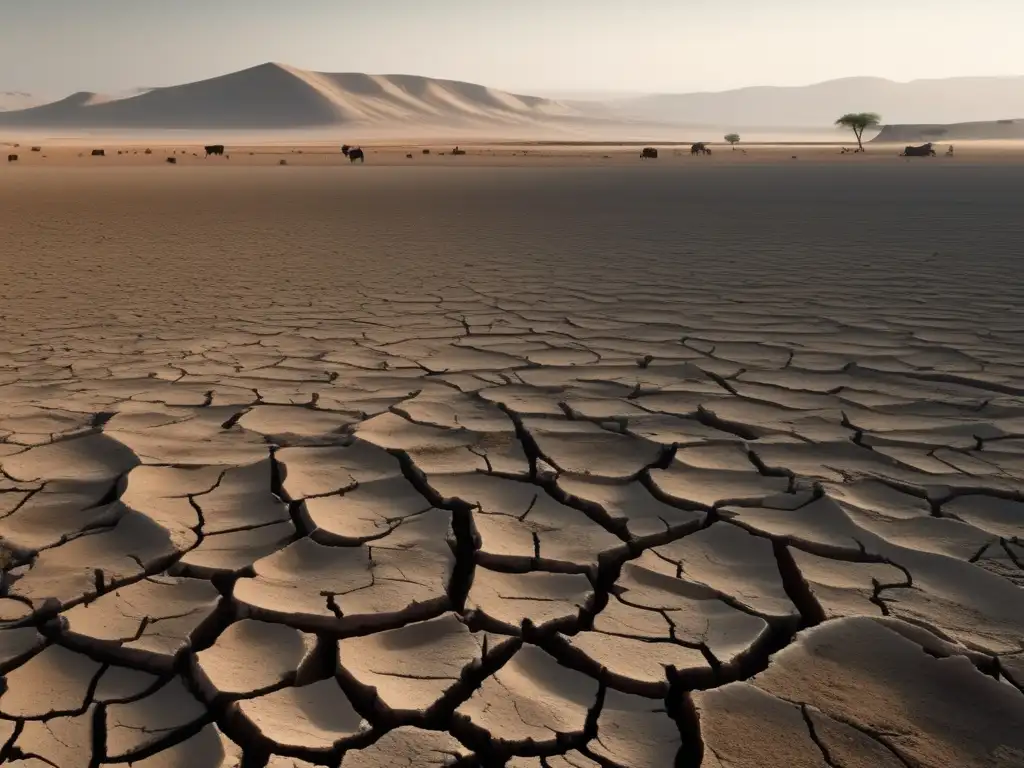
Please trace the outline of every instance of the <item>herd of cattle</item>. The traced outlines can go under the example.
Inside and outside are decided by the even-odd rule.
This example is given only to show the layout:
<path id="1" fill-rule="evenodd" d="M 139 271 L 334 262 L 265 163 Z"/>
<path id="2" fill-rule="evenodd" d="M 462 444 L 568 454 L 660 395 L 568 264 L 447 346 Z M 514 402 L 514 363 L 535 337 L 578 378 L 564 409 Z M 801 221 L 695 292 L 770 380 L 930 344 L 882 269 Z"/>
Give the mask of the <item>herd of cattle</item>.
<path id="1" fill-rule="evenodd" d="M 937 156 L 932 142 L 919 146 L 908 146 L 900 153 L 900 157 L 912 157 Z M 365 163 L 365 154 L 363 149 L 345 144 L 341 148 L 342 154 L 352 163 L 357 161 Z M 690 152 L 691 156 L 702 155 L 711 155 L 712 151 L 706 142 L 698 142 L 691 145 Z M 205 157 L 216 156 L 225 156 L 225 145 L 205 145 Z M 659 155 L 658 150 L 653 147 L 645 147 L 641 150 L 640 159 L 657 159 Z M 90 155 L 94 157 L 106 157 L 105 149 L 93 149 Z M 19 161 L 19 154 L 9 154 L 7 159 L 9 163 Z M 451 154 L 456 155 L 464 155 L 466 151 L 456 147 Z M 167 158 L 167 164 L 177 164 L 177 158 Z M 953 149 L 951 145 L 946 154 L 953 155 Z M 34 153 L 42 150 L 38 147 L 32 147 Z M 152 154 L 152 150 L 146 149 L 145 154 Z M 429 154 L 431 150 L 423 150 L 423 154 Z M 406 158 L 411 158 L 412 154 L 407 154 Z M 843 153 L 848 153 L 844 147 Z"/>
<path id="2" fill-rule="evenodd" d="M 690 150 L 691 156 L 704 155 L 711 155 L 712 151 L 706 142 L 698 142 L 691 145 Z M 641 152 L 641 159 L 657 159 L 659 155 L 657 149 L 653 147 L 644 147 Z"/>

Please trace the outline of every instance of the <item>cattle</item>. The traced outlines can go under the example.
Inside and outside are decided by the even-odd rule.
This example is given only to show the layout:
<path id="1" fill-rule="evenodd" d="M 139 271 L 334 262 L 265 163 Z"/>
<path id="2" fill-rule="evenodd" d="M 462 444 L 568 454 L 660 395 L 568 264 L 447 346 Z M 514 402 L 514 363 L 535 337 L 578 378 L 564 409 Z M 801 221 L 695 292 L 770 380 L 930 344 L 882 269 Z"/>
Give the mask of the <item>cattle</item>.
<path id="1" fill-rule="evenodd" d="M 105 150 L 101 149 L 93 149 L 90 156 L 97 157 L 105 157 Z"/>
<path id="2" fill-rule="evenodd" d="M 145 155 L 151 155 L 153 154 L 152 150 L 147 148 L 144 152 Z"/>
<path id="3" fill-rule="evenodd" d="M 351 163 L 353 163 L 357 160 L 364 163 L 365 159 L 364 151 L 360 148 L 357 147 L 349 149 L 347 156 Z"/>
<path id="4" fill-rule="evenodd" d="M 641 159 L 658 159 L 658 149 L 651 147 L 644 147 L 641 152 Z"/>
<path id="5" fill-rule="evenodd" d="M 31 147 L 31 152 L 41 152 L 41 147 L 35 146 L 33 147 Z"/>
<path id="6" fill-rule="evenodd" d="M 18 161 L 19 157 L 17 154 L 9 154 L 7 159 L 9 163 Z"/>
<path id="7" fill-rule="evenodd" d="M 466 151 L 461 149 L 457 146 L 452 150 L 451 154 L 454 155 L 465 155 Z"/>
<path id="8" fill-rule="evenodd" d="M 406 154 L 406 156 L 407 159 L 412 159 L 413 157 L 414 156 L 410 153 Z"/>
<path id="9" fill-rule="evenodd" d="M 423 149 L 422 152 L 423 155 L 429 155 L 431 154 L 431 150 L 429 149 Z"/>
<path id="10" fill-rule="evenodd" d="M 936 156 L 936 152 L 933 147 L 933 143 L 927 143 L 919 146 L 906 146 L 901 156 L 908 157 L 915 157 Z"/>
<path id="11" fill-rule="evenodd" d="M 344 144 L 346 145 L 342 145 L 341 150 L 343 156 L 348 157 L 351 149 L 350 145 Z"/>
<path id="12" fill-rule="evenodd" d="M 168 164 L 177 164 L 177 158 L 175 157 L 167 157 L 165 159 Z"/>
<path id="13" fill-rule="evenodd" d="M 712 154 L 711 149 L 703 142 L 699 142 L 695 143 L 691 146 L 691 155 L 694 156 L 699 154 L 710 155 Z"/>

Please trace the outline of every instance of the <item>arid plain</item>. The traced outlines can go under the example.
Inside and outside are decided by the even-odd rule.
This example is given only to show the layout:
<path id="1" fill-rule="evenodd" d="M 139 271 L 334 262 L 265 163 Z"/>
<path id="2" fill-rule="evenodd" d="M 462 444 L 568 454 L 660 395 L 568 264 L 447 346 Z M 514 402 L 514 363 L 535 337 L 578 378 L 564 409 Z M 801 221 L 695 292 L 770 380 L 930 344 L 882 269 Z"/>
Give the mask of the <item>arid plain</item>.
<path id="1" fill-rule="evenodd" d="M 46 146 L 0 168 L 0 517 L 5 562 L 0 610 L 0 761 L 23 768 L 84 768 L 127 763 L 145 768 L 503 766 L 518 768 L 1009 768 L 1024 765 L 1024 345 L 1019 152 L 957 144 L 957 157 L 902 160 L 886 147 L 841 157 L 836 147 L 758 148 L 640 161 L 637 148 L 470 147 L 466 157 L 424 156 L 419 146 L 368 147 L 367 164 L 351 166 L 325 147 L 229 148 L 230 159 L 193 157 L 194 148 L 105 143 L 107 158 L 78 157 L 89 145 Z"/>

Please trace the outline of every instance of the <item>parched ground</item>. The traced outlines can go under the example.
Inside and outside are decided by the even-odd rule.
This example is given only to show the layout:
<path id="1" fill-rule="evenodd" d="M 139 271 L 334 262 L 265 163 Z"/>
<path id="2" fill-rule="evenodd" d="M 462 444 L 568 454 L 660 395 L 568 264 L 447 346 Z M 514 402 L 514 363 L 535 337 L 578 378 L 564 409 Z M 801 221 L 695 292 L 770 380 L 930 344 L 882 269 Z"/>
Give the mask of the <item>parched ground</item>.
<path id="1" fill-rule="evenodd" d="M 5 561 L 0 608 L 0 761 L 24 768 L 86 768 L 126 763 L 147 768 L 478 766 L 662 768 L 1009 768 L 1024 764 L 1024 239 L 1017 167 L 892 161 L 860 165 L 798 162 L 511 168 L 292 167 L 4 168 L 0 179 L 0 527 Z"/>

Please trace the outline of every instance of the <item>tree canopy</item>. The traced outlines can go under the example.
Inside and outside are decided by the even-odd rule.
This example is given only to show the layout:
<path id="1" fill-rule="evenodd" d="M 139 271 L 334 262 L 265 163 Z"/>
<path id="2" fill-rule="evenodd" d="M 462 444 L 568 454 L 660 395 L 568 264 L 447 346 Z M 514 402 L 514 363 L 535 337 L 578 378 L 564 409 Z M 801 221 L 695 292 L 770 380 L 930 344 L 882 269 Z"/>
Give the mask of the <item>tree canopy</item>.
<path id="1" fill-rule="evenodd" d="M 734 145 L 740 142 L 741 138 L 739 134 L 735 133 L 732 133 L 725 135 L 724 140 L 733 145 Z"/>
<path id="2" fill-rule="evenodd" d="M 865 129 L 881 125 L 881 118 L 878 114 L 870 112 L 863 112 L 861 113 L 848 113 L 837 119 L 835 125 L 841 127 L 846 127 L 852 129 L 856 138 L 859 147 L 863 149 L 862 138 Z"/>

